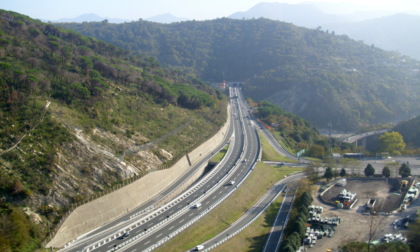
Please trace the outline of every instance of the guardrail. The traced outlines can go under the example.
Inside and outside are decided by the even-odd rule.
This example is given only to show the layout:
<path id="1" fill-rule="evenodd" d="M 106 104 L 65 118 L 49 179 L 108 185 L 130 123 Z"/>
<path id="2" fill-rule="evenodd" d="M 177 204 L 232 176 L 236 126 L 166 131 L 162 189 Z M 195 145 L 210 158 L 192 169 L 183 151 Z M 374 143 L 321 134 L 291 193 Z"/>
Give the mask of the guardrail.
<path id="1" fill-rule="evenodd" d="M 210 206 L 199 215 L 194 218 L 176 230 L 166 237 L 162 238 L 161 240 L 142 251 L 147 252 L 152 251 L 175 236 L 200 219 L 206 214 L 218 205 L 233 193 L 245 180 L 250 174 L 255 167 L 259 155 L 257 155 L 254 160 L 254 163 L 239 183 L 230 191 L 212 205 Z M 130 247 L 123 248 L 127 245 L 140 238 L 139 234 L 138 236 L 134 237 L 121 245 L 116 247 L 116 249 L 122 248 L 122 252 Z M 215 189 L 217 185 L 227 177 L 229 173 L 231 173 L 237 166 L 239 162 L 244 154 L 244 151 L 241 156 L 241 157 L 232 169 L 214 186 L 211 190 Z M 258 152 L 260 155 L 261 149 L 259 139 L 257 134 L 258 144 Z M 177 214 L 173 215 L 172 218 L 179 215 L 184 212 L 185 207 L 183 210 L 177 212 Z M 202 198 L 198 198 L 195 202 L 199 201 Z M 114 251 L 114 249 L 106 251 L 109 252 Z M 153 227 L 160 226 L 160 222 L 159 224 Z M 200 196 L 204 198 L 204 195 Z M 257 130 L 254 131 L 257 133 Z"/>
<path id="2" fill-rule="evenodd" d="M 221 162 L 213 171 L 205 176 L 196 186 L 192 188 L 187 191 L 160 208 L 148 215 L 130 225 L 130 226 L 118 231 L 118 232 L 103 239 L 83 249 L 83 251 L 87 252 L 97 248 L 106 244 L 119 237 L 126 232 L 128 232 L 163 213 L 165 211 L 171 208 L 194 192 L 198 190 L 209 180 L 214 177 L 217 172 L 221 167 Z M 120 248 L 128 244 L 126 242 L 131 242 L 150 232 L 160 226 L 164 224 L 175 217 L 185 212 L 185 211 L 190 208 L 188 205 L 186 207 L 157 224 L 147 230 L 119 245 L 115 248 Z M 201 200 L 200 199 L 206 194 L 203 194 L 191 203 Z M 228 174 L 225 174 L 224 176 L 216 185 L 220 183 Z"/>
<path id="3" fill-rule="evenodd" d="M 147 216 L 135 222 L 129 226 L 95 243 L 94 244 L 84 248 L 83 251 L 90 251 L 106 244 L 115 239 L 119 237 L 126 232 L 130 231 L 135 228 L 155 217 L 172 207 L 187 197 L 192 193 L 198 190 L 208 181 L 221 169 L 222 165 L 225 161 L 222 160 L 211 173 L 207 174 L 196 186 L 190 189 L 171 201 L 167 204 L 158 209 Z M 121 244 L 125 244 L 123 245 L 120 244 L 117 248 L 127 245 L 127 242 L 137 239 L 153 230 L 189 209 L 188 204 L 186 207 L 149 229 Z M 228 176 L 236 167 L 239 162 L 239 160 L 232 169 L 220 179 L 216 186 Z M 199 197 L 192 202 L 197 202 L 207 194 L 205 193 Z M 227 154 L 231 153 L 233 148 L 229 148 L 226 156 L 230 156 Z M 244 143 L 243 142 L 240 148 L 243 148 Z M 70 244 L 66 244 L 65 248 L 69 246 Z M 209 190 L 210 192 L 214 187 Z"/>

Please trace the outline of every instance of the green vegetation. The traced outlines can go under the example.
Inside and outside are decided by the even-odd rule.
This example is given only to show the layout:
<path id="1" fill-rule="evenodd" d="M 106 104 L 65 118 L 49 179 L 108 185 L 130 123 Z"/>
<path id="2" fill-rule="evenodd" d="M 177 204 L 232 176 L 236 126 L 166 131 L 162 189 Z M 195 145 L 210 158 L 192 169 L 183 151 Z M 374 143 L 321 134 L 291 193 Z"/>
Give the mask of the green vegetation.
<path id="1" fill-rule="evenodd" d="M 314 200 L 310 194 L 312 190 L 308 180 L 301 180 L 298 187 L 293 205 L 287 225 L 284 231 L 284 236 L 283 241 L 281 245 L 280 251 L 295 251 L 301 246 L 303 238 L 306 232 L 306 226 L 307 220 L 309 216 L 309 212 L 308 208 Z"/>
<path id="2" fill-rule="evenodd" d="M 37 249 L 40 241 L 45 234 L 45 229 L 35 221 L 25 214 L 25 212 L 18 208 L 12 206 L 8 206 L 2 205 L 0 209 L 0 218 L 1 222 L 0 231 L 0 251 L 8 252 L 15 251 L 29 252 Z"/>
<path id="3" fill-rule="evenodd" d="M 346 172 L 345 168 L 342 168 L 339 174 L 340 177 L 345 177 L 347 175 Z"/>
<path id="4" fill-rule="evenodd" d="M 418 116 L 414 118 L 406 121 L 404 121 L 395 126 L 392 130 L 397 132 L 401 134 L 405 142 L 407 143 L 408 147 L 415 148 L 420 148 L 420 116 Z"/>
<path id="5" fill-rule="evenodd" d="M 262 160 L 264 161 L 268 161 L 287 162 L 295 162 L 295 161 L 281 155 L 274 149 L 265 137 L 260 133 L 259 134 L 260 138 L 262 147 Z"/>
<path id="6" fill-rule="evenodd" d="M 323 177 L 327 179 L 327 181 L 333 178 L 333 172 L 331 167 L 327 167 L 326 169 Z"/>
<path id="7" fill-rule="evenodd" d="M 213 89 L 193 75 L 181 71 L 161 68 L 155 58 L 139 56 L 110 44 L 12 12 L 0 10 L 0 174 L 0 212 L 3 225 L 0 225 L 1 251 L 34 251 L 45 237 L 48 222 L 54 227 L 71 203 L 80 202 L 121 182 L 130 175 L 115 168 L 122 157 L 141 174 L 154 166 L 166 166 L 216 132 L 226 120 L 226 99 L 222 92 Z M 156 157 L 156 164 L 147 164 L 133 151 L 128 150 L 142 147 L 150 143 L 150 153 Z M 22 211 L 23 206 L 40 215 L 39 227 Z M 97 144 L 92 149 L 86 142 Z M 108 155 L 95 151 L 96 147 Z M 163 149 L 170 154 L 164 156 Z"/>
<path id="8" fill-rule="evenodd" d="M 369 177 L 370 176 L 374 175 L 375 174 L 375 170 L 373 166 L 369 163 L 364 170 L 365 176 Z"/>
<path id="9" fill-rule="evenodd" d="M 405 163 L 403 163 L 400 168 L 399 171 L 399 175 L 402 175 L 400 176 L 404 178 L 406 177 L 411 176 L 411 170 L 409 166 Z"/>
<path id="10" fill-rule="evenodd" d="M 268 100 L 291 112 L 303 117 L 318 126 L 324 128 L 330 123 L 337 129 L 352 130 L 372 124 L 382 123 L 400 116 L 407 116 L 420 109 L 419 75 L 412 71 L 419 68 L 419 62 L 395 53 L 386 52 L 376 47 L 352 40 L 346 36 L 341 36 L 318 29 L 306 29 L 282 22 L 265 19 L 239 20 L 223 18 L 209 21 L 191 21 L 168 24 L 160 24 L 141 20 L 123 24 L 115 24 L 101 22 L 58 24 L 86 35 L 92 36 L 140 54 L 155 57 L 165 66 L 196 72 L 202 79 L 210 81 L 232 80 L 245 82 L 244 93 L 256 100 Z"/>
<path id="11" fill-rule="evenodd" d="M 229 144 L 227 144 L 224 148 L 217 153 L 213 158 L 211 158 L 209 162 L 214 163 L 219 163 L 223 158 L 226 154 L 229 148 Z"/>
<path id="12" fill-rule="evenodd" d="M 307 121 L 299 117 L 286 112 L 277 106 L 266 101 L 262 101 L 261 103 L 255 103 L 252 99 L 248 99 L 248 102 L 253 110 L 254 116 L 257 117 L 272 134 L 277 141 L 290 153 L 296 153 L 304 149 L 306 150 L 305 154 L 305 159 L 309 159 L 315 161 L 319 161 L 328 157 L 327 149 L 329 144 L 329 139 L 321 136 L 315 128 Z M 279 155 L 267 142 L 267 147 L 263 150 L 262 157 L 263 160 L 279 161 L 289 161 Z M 340 142 L 340 141 L 333 139 L 331 145 L 334 151 L 338 153 L 350 152 L 356 149 L 355 145 Z M 262 138 L 263 145 L 265 140 Z"/>
<path id="13" fill-rule="evenodd" d="M 180 234 L 174 239 L 171 240 L 158 249 L 158 251 L 183 251 L 207 240 L 219 233 L 235 221 L 256 203 L 266 192 L 273 184 L 288 174 L 302 170 L 301 168 L 289 167 L 275 167 L 259 162 L 254 170 L 241 186 L 228 198 L 196 223 L 189 227 L 188 232 L 184 232 Z M 194 240 L 190 238 L 194 236 Z"/>
<path id="14" fill-rule="evenodd" d="M 379 151 L 384 152 L 388 152 L 392 155 L 401 155 L 401 154 L 404 150 L 406 146 L 406 145 L 402 136 L 398 132 L 392 131 L 394 132 L 386 132 L 382 135 L 379 138 Z"/>
<path id="15" fill-rule="evenodd" d="M 389 178 L 391 175 L 391 171 L 389 167 L 387 166 L 385 166 L 382 171 L 382 175 L 387 178 Z"/>
<path id="16" fill-rule="evenodd" d="M 245 229 L 231 239 L 219 246 L 213 250 L 222 252 L 227 251 L 260 251 L 263 247 L 270 232 L 281 204 L 283 197 L 279 196 L 267 209 L 267 210 Z"/>
<path id="17" fill-rule="evenodd" d="M 407 236 L 411 251 L 420 251 L 420 209 L 418 210 L 417 211 L 416 218 L 415 222 L 409 225 L 409 230 Z"/>
<path id="18" fill-rule="evenodd" d="M 302 149 L 306 149 L 320 138 L 319 134 L 315 128 L 307 121 L 301 118 L 286 112 L 279 107 L 269 102 L 265 101 L 256 104 L 251 101 L 251 104 L 253 104 L 254 114 L 265 124 L 267 128 L 272 129 L 278 134 L 280 134 L 281 138 L 286 142 L 286 145 L 296 152 Z"/>

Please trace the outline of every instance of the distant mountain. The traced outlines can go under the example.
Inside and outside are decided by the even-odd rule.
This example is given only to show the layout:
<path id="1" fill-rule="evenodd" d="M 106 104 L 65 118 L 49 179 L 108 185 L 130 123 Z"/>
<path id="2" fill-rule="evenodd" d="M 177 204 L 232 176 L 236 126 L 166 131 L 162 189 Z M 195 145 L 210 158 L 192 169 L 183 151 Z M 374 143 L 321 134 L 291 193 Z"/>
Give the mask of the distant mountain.
<path id="1" fill-rule="evenodd" d="M 361 40 L 368 44 L 372 44 L 378 47 L 388 50 L 396 51 L 414 58 L 420 60 L 420 33 L 418 32 L 420 29 L 420 16 L 405 14 L 397 14 L 395 15 L 358 22 L 352 23 L 345 23 L 326 25 L 322 28 L 332 30 L 339 34 L 345 34 L 357 40 Z"/>
<path id="2" fill-rule="evenodd" d="M 181 18 L 174 16 L 171 14 L 169 13 L 165 13 L 167 14 L 163 14 L 151 17 L 149 18 L 144 19 L 151 22 L 164 23 L 171 23 L 176 22 L 185 21 L 188 19 L 186 18 Z"/>
<path id="3" fill-rule="evenodd" d="M 260 3 L 248 10 L 249 11 L 235 13 L 229 16 L 229 18 L 239 19 L 266 18 L 270 19 L 275 20 L 292 23 L 296 25 L 311 28 L 315 28 L 324 24 L 330 23 L 345 22 L 350 20 L 342 16 L 327 14 L 325 13 L 315 6 L 311 4 L 297 4 L 275 3 Z"/>
<path id="4" fill-rule="evenodd" d="M 383 11 L 366 11 L 365 8 L 355 4 L 347 3 L 331 3 L 311 2 L 295 4 L 279 3 L 267 3 L 263 2 L 258 4 L 246 11 L 234 13 L 228 17 L 230 18 L 241 19 L 262 18 L 260 17 L 292 23 L 299 26 L 303 26 L 309 28 L 315 28 L 329 24 L 354 22 L 366 20 L 385 16 L 395 14 L 395 12 Z"/>
<path id="5" fill-rule="evenodd" d="M 109 18 L 101 17 L 95 14 L 91 13 L 89 14 L 85 14 L 78 16 L 74 18 L 64 18 L 56 20 L 54 20 L 51 22 L 58 23 L 69 23 L 76 22 L 74 23 L 91 22 L 99 22 L 104 20 L 108 20 L 109 23 L 120 23 L 129 22 L 130 20 L 119 19 L 113 18 Z"/>
<path id="6" fill-rule="evenodd" d="M 261 3 L 244 12 L 238 12 L 231 15 L 230 18 L 240 19 L 265 18 L 282 21 L 309 28 L 320 28 L 340 34 L 344 34 L 356 40 L 362 40 L 367 44 L 376 46 L 386 50 L 396 51 L 416 59 L 420 61 L 420 33 L 416 32 L 420 29 L 420 15 L 401 14 L 397 14 L 387 11 L 360 11 L 360 6 L 352 4 L 314 3 L 293 4 L 277 3 Z"/>
<path id="7" fill-rule="evenodd" d="M 114 44 L 140 54 L 155 57 L 166 67 L 182 69 L 197 73 L 203 79 L 209 81 L 245 81 L 244 93 L 257 101 L 266 100 L 280 106 L 287 111 L 303 117 L 321 128 L 326 127 L 330 121 L 337 129 L 352 130 L 368 124 L 386 122 L 400 116 L 407 116 L 420 109 L 420 63 L 396 53 L 386 52 L 376 47 L 355 41 L 346 36 L 340 36 L 321 30 L 307 29 L 282 22 L 263 19 L 240 20 L 224 18 L 210 21 L 191 21 L 168 24 L 161 24 L 144 21 L 132 22 L 124 24 L 89 23 L 81 24 L 60 24 L 67 28 Z"/>

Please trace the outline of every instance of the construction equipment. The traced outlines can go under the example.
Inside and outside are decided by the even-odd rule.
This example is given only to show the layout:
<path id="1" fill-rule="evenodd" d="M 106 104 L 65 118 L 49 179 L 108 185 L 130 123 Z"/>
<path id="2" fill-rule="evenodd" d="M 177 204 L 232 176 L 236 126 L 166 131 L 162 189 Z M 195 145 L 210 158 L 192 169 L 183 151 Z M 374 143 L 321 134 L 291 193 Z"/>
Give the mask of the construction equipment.
<path id="1" fill-rule="evenodd" d="M 402 180 L 401 183 L 400 187 L 400 191 L 404 190 L 402 189 L 407 189 L 408 187 L 408 181 L 406 180 Z"/>

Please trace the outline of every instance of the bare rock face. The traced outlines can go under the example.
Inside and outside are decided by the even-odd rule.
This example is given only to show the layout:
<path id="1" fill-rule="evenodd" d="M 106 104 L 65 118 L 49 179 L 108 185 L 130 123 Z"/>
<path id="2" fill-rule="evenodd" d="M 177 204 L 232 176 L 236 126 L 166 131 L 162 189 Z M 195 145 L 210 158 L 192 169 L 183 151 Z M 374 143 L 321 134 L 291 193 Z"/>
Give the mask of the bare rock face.
<path id="1" fill-rule="evenodd" d="M 37 206 L 45 205 L 49 204 L 53 207 L 61 207 L 88 198 L 95 193 L 101 192 L 119 182 L 133 177 L 147 171 L 155 170 L 155 169 L 173 158 L 172 154 L 165 150 L 152 146 L 133 153 L 132 150 L 141 143 L 147 143 L 148 139 L 138 134 L 135 135 L 130 138 L 118 136 L 111 133 L 97 129 L 93 130 L 91 134 L 87 134 L 77 128 L 74 132 L 77 140 L 61 147 L 58 151 L 55 167 L 56 172 L 52 175 L 54 182 L 51 189 L 47 195 L 33 195 L 31 199 L 32 203 Z"/>

